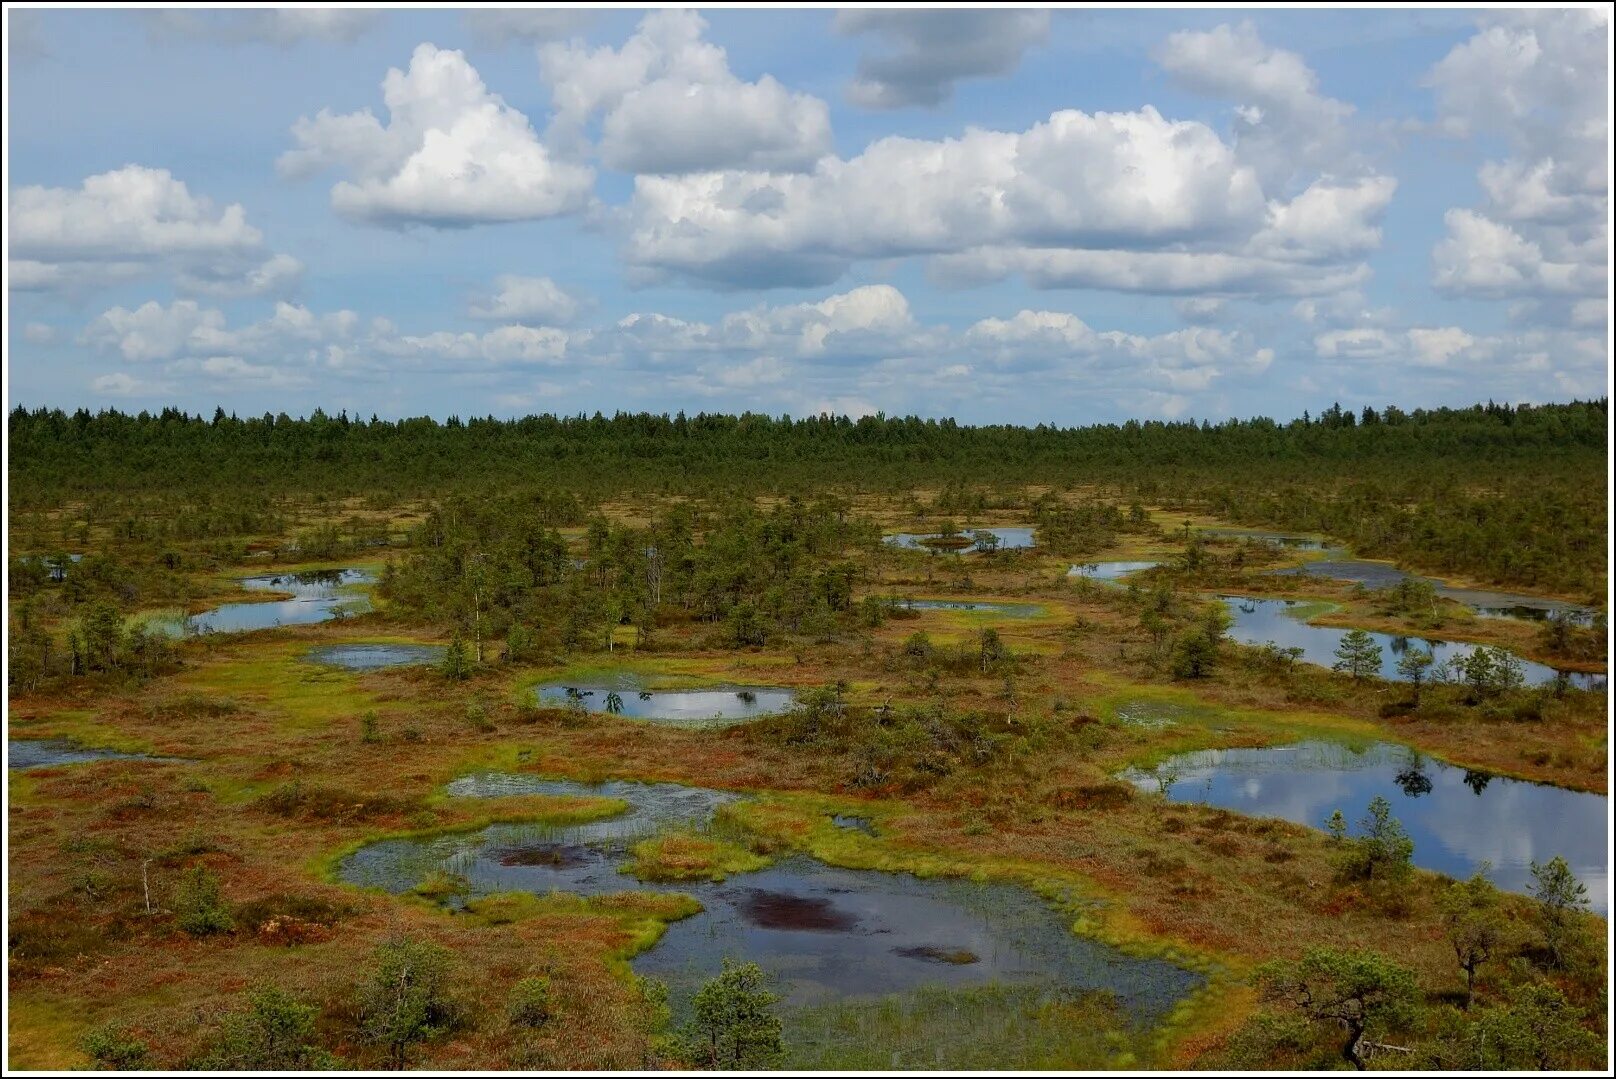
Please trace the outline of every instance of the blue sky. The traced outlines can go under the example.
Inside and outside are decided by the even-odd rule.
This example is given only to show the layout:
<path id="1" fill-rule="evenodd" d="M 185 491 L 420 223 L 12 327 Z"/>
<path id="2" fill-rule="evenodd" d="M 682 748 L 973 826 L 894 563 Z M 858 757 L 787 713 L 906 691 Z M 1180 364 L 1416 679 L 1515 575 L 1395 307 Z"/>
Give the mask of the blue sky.
<path id="1" fill-rule="evenodd" d="M 1021 423 L 1298 413 L 1330 403 L 1416 406 L 1600 396 L 1608 385 L 1608 17 L 1603 10 L 1106 11 L 601 11 L 126 12 L 9 9 L 9 404 L 305 413 L 315 407 L 386 416 L 637 410 L 902 413 Z"/>

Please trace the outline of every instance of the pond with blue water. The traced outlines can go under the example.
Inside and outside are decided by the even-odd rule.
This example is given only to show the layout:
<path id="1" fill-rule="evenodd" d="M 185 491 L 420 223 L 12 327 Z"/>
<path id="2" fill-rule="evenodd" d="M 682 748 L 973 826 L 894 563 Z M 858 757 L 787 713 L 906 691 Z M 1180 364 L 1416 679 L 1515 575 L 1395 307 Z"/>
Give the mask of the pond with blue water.
<path id="1" fill-rule="evenodd" d="M 1268 572 L 1278 575 L 1314 576 L 1360 584 L 1370 590 L 1390 589 L 1406 579 L 1425 581 L 1434 587 L 1438 595 L 1466 605 L 1484 617 L 1513 617 L 1541 621 L 1553 616 L 1563 617 L 1578 625 L 1592 625 L 1597 615 L 1593 608 L 1544 597 L 1483 589 L 1469 589 L 1450 586 L 1440 580 L 1411 574 L 1387 562 L 1346 558 L 1333 558 Z"/>
<path id="2" fill-rule="evenodd" d="M 1129 575 L 1151 569 L 1161 564 L 1159 561 L 1135 561 L 1118 560 L 1081 563 L 1072 565 L 1067 572 L 1067 576 L 1076 577 L 1110 583 L 1114 583 Z"/>
<path id="3" fill-rule="evenodd" d="M 1337 662 L 1336 650 L 1349 629 L 1308 623 L 1304 618 L 1319 611 L 1319 604 L 1286 599 L 1225 596 L 1220 598 L 1232 619 L 1227 635 L 1243 644 L 1260 645 L 1270 642 L 1282 648 L 1301 648 L 1301 660 L 1329 667 Z M 1462 642 L 1430 641 L 1369 631 L 1370 638 L 1382 648 L 1379 678 L 1398 680 L 1397 662 L 1410 647 L 1430 650 L 1437 663 L 1467 657 L 1479 646 Z M 1544 664 L 1519 659 L 1526 685 L 1553 684 L 1560 672 Z M 1567 685 L 1579 689 L 1602 690 L 1606 683 L 1605 675 L 1566 671 Z"/>
<path id="4" fill-rule="evenodd" d="M 943 538 L 940 534 L 902 533 L 891 534 L 883 537 L 883 543 L 903 548 L 936 551 L 969 551 L 977 549 L 974 534 L 978 532 L 990 533 L 998 540 L 997 547 L 1003 550 L 1027 549 L 1035 547 L 1034 526 L 1011 526 L 977 529 L 967 528 L 961 529 L 953 543 L 942 543 Z"/>
<path id="5" fill-rule="evenodd" d="M 556 681 L 535 687 L 534 698 L 541 706 L 563 708 L 687 726 L 722 726 L 787 712 L 796 705 L 795 690 L 771 686 L 732 685 L 686 689 L 648 689 L 634 676 L 625 675 L 607 681 Z"/>
<path id="6" fill-rule="evenodd" d="M 1162 791 L 1170 800 L 1217 806 L 1254 816 L 1275 817 L 1322 830 L 1336 809 L 1355 825 L 1373 797 L 1385 797 L 1414 841 L 1414 864 L 1456 877 L 1469 877 L 1484 861 L 1491 863 L 1490 877 L 1499 887 L 1518 892 L 1531 891 L 1530 864 L 1562 855 L 1588 889 L 1592 906 L 1603 914 L 1608 908 L 1608 802 L 1605 796 L 1493 776 L 1431 760 L 1406 747 L 1381 742 L 1361 751 L 1326 742 L 1306 742 L 1287 746 L 1197 751 L 1170 758 L 1151 771 L 1129 771 L 1123 776 L 1141 790 Z"/>
<path id="7" fill-rule="evenodd" d="M 242 579 L 238 582 L 244 590 L 287 593 L 288 599 L 225 604 L 217 608 L 188 617 L 183 625 L 186 634 L 246 632 L 273 627 L 318 623 L 369 609 L 362 586 L 375 580 L 372 575 L 358 569 L 333 569 L 257 576 Z"/>

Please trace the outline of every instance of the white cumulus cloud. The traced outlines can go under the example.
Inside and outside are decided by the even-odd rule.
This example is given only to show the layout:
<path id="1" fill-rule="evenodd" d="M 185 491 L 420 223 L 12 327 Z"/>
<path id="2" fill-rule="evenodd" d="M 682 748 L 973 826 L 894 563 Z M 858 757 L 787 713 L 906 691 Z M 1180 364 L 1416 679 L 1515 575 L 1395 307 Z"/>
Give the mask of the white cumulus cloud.
<path id="1" fill-rule="evenodd" d="M 131 165 L 87 178 L 77 187 L 22 186 L 11 192 L 9 200 L 11 285 L 15 289 L 81 289 L 150 275 L 171 274 L 183 290 L 249 295 L 281 294 L 295 285 L 302 267 L 292 257 L 267 252 L 262 233 L 248 222 L 245 209 L 238 202 L 222 206 L 196 193 L 167 170 Z"/>
<path id="2" fill-rule="evenodd" d="M 1509 157 L 1484 163 L 1477 178 L 1485 199 L 1479 207 L 1454 209 L 1445 216 L 1446 233 L 1433 250 L 1433 283 L 1444 294 L 1506 300 L 1520 311 L 1522 299 L 1564 298 L 1537 310 L 1563 316 L 1563 324 L 1576 325 L 1577 297 L 1595 298 L 1608 291 L 1608 165 L 1609 103 L 1608 8 L 1538 9 L 1486 12 L 1477 33 L 1453 49 L 1430 70 L 1425 83 L 1436 93 L 1438 129 L 1454 137 L 1499 136 L 1509 148 Z"/>
<path id="3" fill-rule="evenodd" d="M 549 278 L 514 275 L 503 275 L 495 279 L 493 291 L 485 297 L 473 301 L 468 310 L 470 317 L 483 320 L 545 325 L 565 325 L 576 319 L 581 307 L 580 301 Z"/>
<path id="4" fill-rule="evenodd" d="M 1340 171 L 1348 157 L 1348 134 L 1345 126 L 1355 110 L 1348 104 L 1321 94 L 1316 74 L 1298 54 L 1264 43 L 1251 21 L 1221 25 L 1209 31 L 1182 31 L 1170 35 L 1156 53 L 1157 62 L 1180 83 L 1193 92 L 1236 104 L 1232 128 L 1243 156 L 1257 164 L 1270 180 L 1285 180 L 1303 165 Z"/>
<path id="5" fill-rule="evenodd" d="M 693 12 L 667 10 L 646 14 L 632 37 L 621 47 L 590 48 L 581 42 L 548 44 L 540 48 L 542 76 L 551 89 L 555 111 L 550 137 L 570 143 L 578 142 L 591 118 L 601 116 L 598 152 L 609 168 L 633 173 L 684 173 L 727 168 L 796 170 L 808 168 L 832 148 L 828 106 L 810 95 L 792 92 L 767 74 L 749 83 L 732 74 L 725 51 L 701 38 L 707 23 Z"/>
<path id="6" fill-rule="evenodd" d="M 637 176 L 627 252 L 630 262 L 651 273 L 669 273 L 724 285 L 830 282 L 857 259 L 955 253 L 990 245 L 1138 250 L 1225 243 L 1253 236 L 1267 221 L 1268 208 L 1256 177 L 1211 130 L 1197 123 L 1168 120 L 1148 106 L 1137 112 L 1091 114 L 1067 109 L 1021 133 L 971 129 L 959 137 L 932 141 L 892 136 L 879 140 L 853 159 L 824 158 L 806 175 L 729 170 L 676 177 Z"/>
<path id="7" fill-rule="evenodd" d="M 461 52 L 423 43 L 414 50 L 408 70 L 390 69 L 382 85 L 389 116 L 385 126 L 369 110 L 339 115 L 326 110 L 298 121 L 292 129 L 298 147 L 283 154 L 277 165 L 284 176 L 300 177 L 329 168 L 342 168 L 352 177 L 334 185 L 330 199 L 337 212 L 357 221 L 393 226 L 415 224 L 448 227 L 546 218 L 576 212 L 588 205 L 594 177 L 589 167 L 556 158 L 538 138 L 525 116 L 489 90 Z"/>

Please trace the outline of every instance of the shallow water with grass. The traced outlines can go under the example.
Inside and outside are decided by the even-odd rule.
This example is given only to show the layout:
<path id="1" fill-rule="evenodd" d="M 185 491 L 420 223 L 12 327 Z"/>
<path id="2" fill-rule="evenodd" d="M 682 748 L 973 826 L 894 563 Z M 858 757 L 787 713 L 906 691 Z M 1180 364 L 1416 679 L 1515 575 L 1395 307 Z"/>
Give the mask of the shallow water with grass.
<path id="1" fill-rule="evenodd" d="M 1168 758 L 1149 771 L 1131 770 L 1123 777 L 1142 790 L 1164 792 L 1170 800 L 1218 806 L 1254 816 L 1276 817 L 1321 829 L 1338 808 L 1350 823 L 1364 816 L 1369 801 L 1384 796 L 1414 841 L 1414 864 L 1458 877 L 1469 877 L 1485 860 L 1492 863 L 1491 878 L 1499 887 L 1523 893 L 1531 890 L 1530 864 L 1563 855 L 1587 887 L 1593 907 L 1602 913 L 1608 908 L 1608 801 L 1605 796 L 1494 776 L 1431 760 L 1408 748 L 1381 742 L 1360 751 L 1327 742 L 1310 741 L 1286 746 L 1199 751 Z"/>
<path id="2" fill-rule="evenodd" d="M 479 775 L 456 781 L 449 793 L 473 798 L 523 793 L 617 798 L 630 807 L 620 816 L 578 825 L 496 825 L 477 833 L 382 841 L 362 848 L 340 863 L 337 874 L 348 883 L 403 893 L 428 880 L 462 880 L 465 899 L 502 891 L 595 895 L 636 890 L 689 893 L 701 902 L 703 912 L 671 924 L 657 944 L 633 960 L 635 972 L 667 982 L 676 1022 L 687 1015 L 695 990 L 719 972 L 724 957 L 761 964 L 779 994 L 793 1063 L 867 1057 L 872 1045 L 845 1043 L 843 1031 L 881 1032 L 878 1067 L 963 1066 L 992 1051 L 1004 1067 L 1024 1059 L 1001 1036 L 1059 1041 L 1054 1031 L 1030 1034 L 1029 1021 L 1011 1023 L 1010 1012 L 1060 1016 L 1059 1008 L 1098 998 L 1113 1015 L 1115 1039 L 1098 1039 L 1096 1063 L 1157 1022 L 1202 984 L 1202 977 L 1162 960 L 1136 958 L 1072 933 L 1070 915 L 1017 885 L 838 868 L 798 854 L 721 881 L 642 882 L 624 873 L 636 842 L 667 831 L 721 833 L 712 815 L 737 794 L 672 785 L 611 782 L 594 785 L 507 775 Z M 954 1032 L 942 1042 L 931 1033 L 941 1024 Z M 997 1010 L 979 1010 L 991 998 Z"/>
<path id="3" fill-rule="evenodd" d="M 1011 619 L 1023 619 L 1039 617 L 1046 611 L 1042 604 L 963 600 L 918 599 L 894 598 L 890 601 L 898 607 L 921 611 L 935 610 L 960 612 L 992 617 L 1001 617 Z"/>
<path id="4" fill-rule="evenodd" d="M 323 646 L 312 649 L 303 656 L 308 662 L 359 672 L 366 672 L 403 666 L 430 666 L 442 663 L 446 650 L 444 646 L 377 643 L 357 643 Z"/>
<path id="5" fill-rule="evenodd" d="M 797 701 L 795 691 L 781 687 L 731 685 L 693 689 L 648 689 L 632 676 L 589 682 L 554 681 L 534 688 L 535 701 L 543 707 L 566 708 L 685 726 L 723 726 L 790 711 Z"/>
<path id="6" fill-rule="evenodd" d="M 106 760 L 134 760 L 175 763 L 182 759 L 83 746 L 68 739 L 26 739 L 8 738 L 7 743 L 7 768 L 13 770 L 60 766 Z"/>
<path id="7" fill-rule="evenodd" d="M 267 575 L 244 578 L 238 582 L 245 590 L 289 593 L 290 599 L 228 604 L 187 618 L 183 624 L 186 634 L 247 632 L 272 627 L 319 623 L 368 609 L 368 602 L 360 587 L 375 580 L 372 575 L 356 568 Z"/>
<path id="8" fill-rule="evenodd" d="M 1343 549 L 1330 547 L 1326 540 L 1313 536 L 1256 529 L 1238 528 L 1195 528 L 1195 534 L 1217 538 L 1261 542 L 1296 550 L 1323 551 L 1340 551 Z"/>
<path id="9" fill-rule="evenodd" d="M 1337 662 L 1336 650 L 1349 630 L 1341 627 L 1309 624 L 1305 619 L 1320 612 L 1320 605 L 1296 600 L 1227 596 L 1220 597 L 1232 619 L 1227 635 L 1245 644 L 1260 645 L 1271 642 L 1280 647 L 1302 648 L 1302 661 L 1329 667 Z M 1400 680 L 1397 665 L 1401 657 L 1412 647 L 1431 651 L 1437 664 L 1470 656 L 1478 646 L 1461 642 L 1426 640 L 1371 631 L 1368 636 L 1381 648 L 1381 664 L 1377 677 L 1389 680 Z M 1553 684 L 1563 673 L 1547 665 L 1519 658 L 1525 685 Z M 1604 675 L 1564 671 L 1565 684 L 1573 688 L 1602 691 L 1607 683 Z"/>

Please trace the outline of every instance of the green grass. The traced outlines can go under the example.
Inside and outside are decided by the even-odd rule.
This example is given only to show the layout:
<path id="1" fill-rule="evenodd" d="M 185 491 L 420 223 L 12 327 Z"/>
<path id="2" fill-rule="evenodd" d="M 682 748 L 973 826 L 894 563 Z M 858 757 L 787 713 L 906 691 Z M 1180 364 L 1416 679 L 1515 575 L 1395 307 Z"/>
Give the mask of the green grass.
<path id="1" fill-rule="evenodd" d="M 734 842 L 690 832 L 677 831 L 665 833 L 636 843 L 631 849 L 632 859 L 621 870 L 641 881 L 690 881 L 701 880 L 722 881 L 732 875 L 756 871 L 769 865 L 770 859 Z"/>
<path id="2" fill-rule="evenodd" d="M 126 733 L 100 719 L 98 713 L 90 710 L 66 709 L 31 718 L 12 718 L 8 725 L 8 737 L 32 739 L 67 739 L 87 748 L 129 753 L 155 753 L 149 742 Z"/>
<path id="3" fill-rule="evenodd" d="M 356 673 L 312 663 L 302 658 L 310 646 L 305 640 L 255 642 L 250 660 L 232 658 L 188 668 L 173 678 L 175 687 L 217 698 L 229 698 L 258 706 L 268 718 L 286 731 L 319 731 L 334 723 L 351 721 L 361 713 L 379 706 L 378 697 L 364 689 Z"/>
<path id="4" fill-rule="evenodd" d="M 1389 740 L 1384 732 L 1367 721 L 1325 713 L 1296 711 L 1278 712 L 1233 708 L 1205 701 L 1189 690 L 1165 686 L 1129 685 L 1088 701 L 1092 711 L 1110 725 L 1135 734 L 1136 745 L 1126 752 L 1122 765 L 1148 768 L 1178 753 L 1209 749 L 1277 745 L 1310 740 L 1323 740 L 1362 750 L 1374 742 Z M 1129 722 L 1128 715 L 1153 712 L 1164 721 L 1158 728 Z M 1095 681 L 1118 683 L 1097 677 Z"/>
<path id="5" fill-rule="evenodd" d="M 1131 1027 L 1125 1013 L 1103 991 L 1061 1001 L 1043 987 L 988 985 L 956 989 L 929 987 L 872 1001 L 852 999 L 788 1011 L 783 1015 L 788 1067 L 806 1070 L 992 1070 L 1011 1062 L 1026 1070 L 1063 1070 L 1137 1067 L 1155 1053 L 1147 1034 Z"/>

